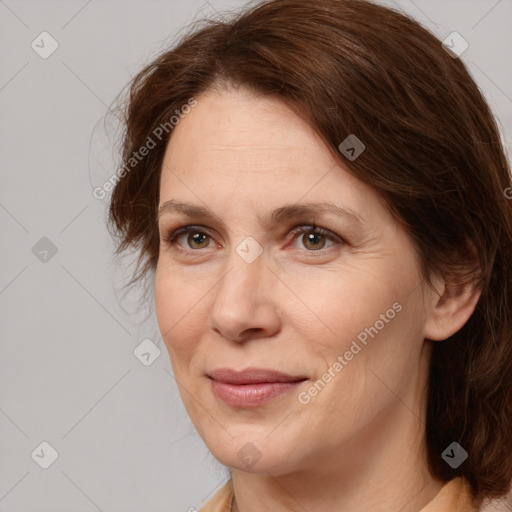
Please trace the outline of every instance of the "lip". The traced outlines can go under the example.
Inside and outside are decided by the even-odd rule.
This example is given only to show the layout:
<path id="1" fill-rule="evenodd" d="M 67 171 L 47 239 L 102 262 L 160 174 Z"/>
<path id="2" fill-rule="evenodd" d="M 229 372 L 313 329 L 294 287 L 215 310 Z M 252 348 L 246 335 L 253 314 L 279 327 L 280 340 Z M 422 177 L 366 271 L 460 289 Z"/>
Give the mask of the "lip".
<path id="1" fill-rule="evenodd" d="M 242 371 L 237 371 L 229 369 L 220 369 L 212 371 L 208 376 L 211 380 L 212 388 L 217 397 L 229 405 L 240 407 L 256 407 L 270 401 L 275 398 L 293 390 L 307 378 L 303 376 L 294 376 L 273 370 L 256 368 L 249 368 Z"/>
<path id="2" fill-rule="evenodd" d="M 211 371 L 208 375 L 213 380 L 229 384 L 241 385 L 246 384 L 271 383 L 283 383 L 294 382 L 306 379 L 306 376 L 294 376 L 274 370 L 262 368 L 248 368 L 244 370 L 238 371 L 227 368 L 222 368 Z"/>

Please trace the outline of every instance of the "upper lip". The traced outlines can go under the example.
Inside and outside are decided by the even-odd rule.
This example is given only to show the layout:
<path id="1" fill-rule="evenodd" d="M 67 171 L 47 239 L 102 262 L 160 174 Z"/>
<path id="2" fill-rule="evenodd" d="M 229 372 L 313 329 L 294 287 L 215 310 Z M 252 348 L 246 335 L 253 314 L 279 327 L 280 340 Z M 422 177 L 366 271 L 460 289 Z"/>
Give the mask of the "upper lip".
<path id="1" fill-rule="evenodd" d="M 294 376 L 270 369 L 258 368 L 248 368 L 241 371 L 238 371 L 227 368 L 222 368 L 211 371 L 208 376 L 214 380 L 230 384 L 248 384 L 261 383 L 284 382 L 292 382 L 304 380 L 308 377 L 302 376 Z"/>

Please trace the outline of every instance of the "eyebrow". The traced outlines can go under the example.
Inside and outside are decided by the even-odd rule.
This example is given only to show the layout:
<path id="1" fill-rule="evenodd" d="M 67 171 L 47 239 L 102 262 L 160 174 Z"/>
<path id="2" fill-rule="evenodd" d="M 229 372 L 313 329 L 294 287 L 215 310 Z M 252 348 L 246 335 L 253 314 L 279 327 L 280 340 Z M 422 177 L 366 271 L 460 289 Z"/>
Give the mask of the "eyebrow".
<path id="1" fill-rule="evenodd" d="M 330 213 L 340 217 L 347 218 L 361 225 L 366 224 L 365 220 L 358 214 L 354 211 L 348 208 L 343 208 L 330 202 L 322 202 L 318 203 L 298 203 L 286 205 L 273 210 L 269 216 L 263 219 L 264 223 L 268 225 L 275 225 L 288 219 L 300 216 L 306 216 L 315 214 Z M 159 207 L 157 220 L 164 214 L 177 212 L 192 218 L 216 219 L 225 228 L 225 223 L 216 215 L 212 213 L 209 209 L 204 207 L 174 200 L 168 200 Z"/>

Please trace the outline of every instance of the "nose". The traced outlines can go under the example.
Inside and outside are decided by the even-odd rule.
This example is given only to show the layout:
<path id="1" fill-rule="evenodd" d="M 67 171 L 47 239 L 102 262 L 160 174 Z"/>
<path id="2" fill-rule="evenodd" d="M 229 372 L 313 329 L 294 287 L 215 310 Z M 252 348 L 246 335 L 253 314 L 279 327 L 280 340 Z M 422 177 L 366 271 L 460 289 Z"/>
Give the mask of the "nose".
<path id="1" fill-rule="evenodd" d="M 235 342 L 243 342 L 251 339 L 264 338 L 273 336 L 281 329 L 281 319 L 279 313 L 278 297 L 276 293 L 277 278 L 267 265 L 264 252 L 254 261 L 249 263 L 240 256 L 233 247 L 224 276 L 212 291 L 214 296 L 213 303 L 210 313 L 210 327 L 217 335 Z"/>

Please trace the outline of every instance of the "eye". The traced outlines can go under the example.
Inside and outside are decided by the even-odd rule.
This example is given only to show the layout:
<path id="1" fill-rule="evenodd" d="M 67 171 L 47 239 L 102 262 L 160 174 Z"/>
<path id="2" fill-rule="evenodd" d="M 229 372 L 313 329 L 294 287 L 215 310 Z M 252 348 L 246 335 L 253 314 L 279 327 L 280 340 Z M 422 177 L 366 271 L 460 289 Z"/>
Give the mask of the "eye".
<path id="1" fill-rule="evenodd" d="M 329 230 L 318 227 L 314 225 L 302 225 L 291 231 L 293 238 L 302 242 L 304 250 L 308 252 L 314 252 L 331 247 L 333 245 L 342 244 L 343 240 L 337 235 Z M 162 239 L 170 246 L 179 245 L 184 251 L 195 251 L 212 247 L 211 242 L 214 241 L 211 235 L 206 232 L 201 226 L 195 226 L 191 225 L 182 227 L 173 231 Z M 185 240 L 184 244 L 179 242 Z M 331 245 L 326 245 L 329 241 Z M 301 233 L 304 236 L 300 237 Z"/>
<path id="2" fill-rule="evenodd" d="M 296 240 L 301 241 L 306 250 L 310 252 L 318 251 L 322 249 L 327 248 L 333 245 L 342 243 L 341 238 L 328 230 L 318 227 L 315 225 L 304 225 L 296 229 L 292 232 L 295 236 L 303 234 Z M 327 240 L 331 242 L 331 245 L 326 245 Z"/>
<path id="3" fill-rule="evenodd" d="M 185 250 L 190 250 L 203 249 L 208 247 L 208 243 L 213 240 L 209 234 L 202 230 L 200 226 L 186 226 L 172 232 L 165 238 L 165 242 L 170 245 L 177 244 Z M 179 242 L 183 237 L 187 245 L 185 247 L 181 244 Z"/>

